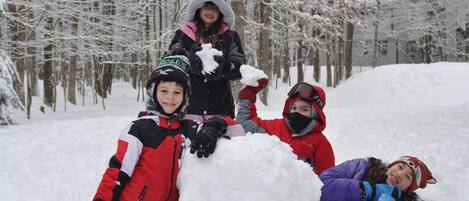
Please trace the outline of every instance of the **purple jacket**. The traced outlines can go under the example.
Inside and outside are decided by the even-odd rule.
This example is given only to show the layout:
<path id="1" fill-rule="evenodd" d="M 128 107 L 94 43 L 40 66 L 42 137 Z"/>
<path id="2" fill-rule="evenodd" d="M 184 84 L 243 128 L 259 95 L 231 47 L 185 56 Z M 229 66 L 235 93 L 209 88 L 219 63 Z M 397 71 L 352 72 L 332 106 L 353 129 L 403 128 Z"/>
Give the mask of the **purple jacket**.
<path id="1" fill-rule="evenodd" d="M 324 171 L 320 176 L 320 178 L 324 185 L 321 190 L 321 196 L 320 201 L 361 201 L 359 184 L 364 178 L 368 170 L 368 160 L 361 158 L 346 161 L 334 167 L 332 167 Z"/>

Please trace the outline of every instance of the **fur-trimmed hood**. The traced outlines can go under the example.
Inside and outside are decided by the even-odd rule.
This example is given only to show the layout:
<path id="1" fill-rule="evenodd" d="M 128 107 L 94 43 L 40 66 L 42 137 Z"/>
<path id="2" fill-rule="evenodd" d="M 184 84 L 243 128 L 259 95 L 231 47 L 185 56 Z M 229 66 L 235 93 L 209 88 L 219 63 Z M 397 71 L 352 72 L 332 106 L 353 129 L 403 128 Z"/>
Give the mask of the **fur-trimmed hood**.
<path id="1" fill-rule="evenodd" d="M 191 0 L 188 6 L 188 9 L 186 21 L 189 22 L 189 21 L 193 21 L 195 17 L 196 11 L 200 8 L 207 2 L 213 2 L 218 8 L 223 15 L 223 22 L 230 26 L 231 29 L 234 29 L 235 23 L 235 15 L 233 10 L 231 7 L 231 0 Z"/>

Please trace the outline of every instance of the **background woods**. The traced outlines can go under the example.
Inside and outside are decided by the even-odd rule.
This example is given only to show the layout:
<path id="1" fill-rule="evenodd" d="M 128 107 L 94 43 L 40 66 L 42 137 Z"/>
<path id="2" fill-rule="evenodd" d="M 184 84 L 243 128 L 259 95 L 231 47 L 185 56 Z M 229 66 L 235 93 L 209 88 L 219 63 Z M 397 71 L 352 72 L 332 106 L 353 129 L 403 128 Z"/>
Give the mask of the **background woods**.
<path id="1" fill-rule="evenodd" d="M 326 66 L 327 85 L 333 87 L 352 75 L 353 67 L 405 63 L 430 63 L 444 61 L 469 62 L 469 2 L 465 0 L 365 0 L 231 0 L 236 14 L 236 29 L 240 34 L 249 65 L 258 67 L 268 74 L 274 85 L 279 82 L 292 83 L 303 80 L 306 75 L 317 81 L 321 78 L 321 66 Z M 30 115 L 32 96 L 42 97 L 43 105 L 55 111 L 58 100 L 70 104 L 83 104 L 87 94 L 93 94 L 93 103 L 105 106 L 106 99 L 112 92 L 112 83 L 117 80 L 130 83 L 139 95 L 137 101 L 144 101 L 144 84 L 150 72 L 168 46 L 169 41 L 184 18 L 188 0 L 46 0 L 0 0 L 0 46 L 11 59 L 17 71 L 9 74 L 11 86 L 16 92 L 16 98 Z M 298 80 L 290 80 L 290 66 L 297 66 Z M 267 89 L 260 100 L 267 105 Z M 63 90 L 64 97 L 57 97 L 57 90 Z M 304 71 L 306 65 L 314 66 L 312 71 Z M 0 71 L 7 76 L 6 70 Z"/>

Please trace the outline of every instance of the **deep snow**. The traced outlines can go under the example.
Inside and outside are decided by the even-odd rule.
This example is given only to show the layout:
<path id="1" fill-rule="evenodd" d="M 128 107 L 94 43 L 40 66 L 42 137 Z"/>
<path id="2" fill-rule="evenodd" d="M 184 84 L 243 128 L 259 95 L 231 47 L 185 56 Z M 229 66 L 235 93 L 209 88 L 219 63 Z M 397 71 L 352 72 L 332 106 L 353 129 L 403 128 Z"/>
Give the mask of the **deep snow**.
<path id="1" fill-rule="evenodd" d="M 469 183 L 468 167 L 469 137 L 469 63 L 438 63 L 427 65 L 416 64 L 384 66 L 355 75 L 335 89 L 326 88 L 327 102 L 325 108 L 328 123 L 325 132 L 334 149 L 337 164 L 346 160 L 359 157 L 374 156 L 389 162 L 404 154 L 415 155 L 424 160 L 439 183 L 417 191 L 426 200 L 451 200 L 468 201 L 466 189 Z M 0 127 L 0 158 L 2 170 L 0 174 L 0 200 L 44 200 L 90 200 L 94 194 L 109 159 L 115 150 L 118 137 L 122 129 L 132 120 L 143 107 L 143 102 L 136 102 L 136 92 L 127 85 L 118 82 L 113 88 L 113 94 L 106 102 L 106 111 L 100 104 L 92 106 L 87 96 L 85 107 L 67 105 L 67 112 L 63 112 L 63 101 L 59 100 L 56 113 L 47 110 L 47 115 L 39 114 L 37 104 L 33 104 L 33 120 L 26 120 L 19 114 L 20 125 Z M 294 200 L 303 200 L 302 195 L 311 196 L 311 200 L 318 200 L 320 183 L 306 165 L 294 159 L 287 147 L 274 138 L 258 134 L 221 141 L 214 155 L 208 159 L 200 160 L 186 153 L 183 162 L 183 172 L 180 178 L 181 198 L 185 200 L 236 200 L 258 200 L 262 201 L 285 200 L 283 196 L 298 195 Z M 286 93 L 291 86 L 280 84 L 277 89 L 269 88 L 269 106 L 258 105 L 259 115 L 266 119 L 280 117 Z M 201 184 L 213 186 L 201 192 L 190 188 Z M 305 80 L 311 81 L 312 68 L 307 68 Z M 293 67 L 290 74 L 295 76 L 296 72 Z"/>

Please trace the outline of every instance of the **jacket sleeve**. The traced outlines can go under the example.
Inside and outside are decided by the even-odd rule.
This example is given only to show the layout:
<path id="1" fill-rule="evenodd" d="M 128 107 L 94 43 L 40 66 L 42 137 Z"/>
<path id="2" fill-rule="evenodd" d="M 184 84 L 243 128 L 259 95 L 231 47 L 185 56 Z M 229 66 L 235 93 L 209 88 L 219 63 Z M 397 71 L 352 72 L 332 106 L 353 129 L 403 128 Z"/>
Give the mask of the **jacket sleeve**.
<path id="1" fill-rule="evenodd" d="M 276 120 L 264 120 L 258 117 L 257 112 L 257 110 L 255 104 L 250 102 L 248 99 L 240 99 L 238 110 L 238 112 L 236 116 L 236 121 L 238 121 L 242 126 L 246 132 L 257 133 L 266 133 L 271 135 L 275 135 L 275 131 L 271 129 L 276 128 L 275 123 L 276 125 Z"/>
<path id="2" fill-rule="evenodd" d="M 241 136 L 245 136 L 245 131 L 241 124 L 240 124 L 235 120 L 230 117 L 225 117 L 221 118 L 227 123 L 227 130 L 225 135 L 231 137 Z"/>
<path id="3" fill-rule="evenodd" d="M 335 164 L 335 159 L 332 147 L 330 143 L 325 136 L 321 133 L 321 137 L 317 147 L 313 155 L 314 159 L 313 162 L 313 166 L 316 171 L 317 175 L 321 175 L 322 172 L 327 169 L 334 166 Z"/>
<path id="4" fill-rule="evenodd" d="M 105 172 L 99 185 L 96 193 L 93 199 L 95 201 L 110 201 L 119 200 L 121 194 L 126 184 L 130 179 L 137 163 L 143 148 L 143 143 L 138 139 L 137 135 L 139 132 L 138 126 L 133 123 L 131 123 L 124 131 L 121 135 L 118 141 L 117 150 L 115 154 L 110 158 L 109 165 Z"/>
<path id="5" fill-rule="evenodd" d="M 240 37 L 236 31 L 229 31 L 230 34 L 232 38 L 231 44 L 230 42 L 229 46 L 228 53 L 227 57 L 224 58 L 228 60 L 225 64 L 224 72 L 222 76 L 226 79 L 229 80 L 236 80 L 241 78 L 240 67 L 242 65 L 246 63 L 246 60 L 244 52 L 242 48 Z"/>
<path id="6" fill-rule="evenodd" d="M 367 170 L 367 161 L 364 159 L 355 159 L 353 160 L 347 161 L 337 166 L 329 168 L 323 172 L 320 176 L 320 178 L 324 185 L 321 189 L 321 201 L 335 201 L 339 200 L 344 201 L 360 201 L 360 189 L 359 184 L 363 178 L 365 173 Z"/>

